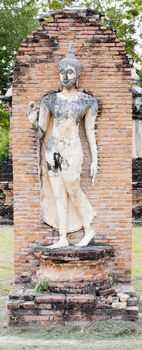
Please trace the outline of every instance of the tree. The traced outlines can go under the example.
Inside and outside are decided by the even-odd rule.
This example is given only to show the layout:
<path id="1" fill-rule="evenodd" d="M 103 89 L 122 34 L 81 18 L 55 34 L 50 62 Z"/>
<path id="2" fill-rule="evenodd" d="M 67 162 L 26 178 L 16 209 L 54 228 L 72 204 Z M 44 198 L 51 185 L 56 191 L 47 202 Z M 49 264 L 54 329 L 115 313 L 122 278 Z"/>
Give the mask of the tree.
<path id="1" fill-rule="evenodd" d="M 62 9 L 66 6 L 68 6 L 76 2 L 73 0 L 43 0 L 40 2 L 39 0 L 38 5 L 38 13 L 40 14 L 47 13 L 49 11 L 55 11 L 61 9 Z"/>
<path id="2" fill-rule="evenodd" d="M 9 81 L 13 71 L 14 61 L 17 50 L 20 44 L 24 37 L 34 29 L 37 24 L 36 13 L 37 15 L 37 7 L 34 0 L 29 1 L 25 0 L 18 1 L 16 0 L 1 0 L 0 9 L 0 94 L 4 94 L 6 90 L 9 85 Z"/>
<path id="3" fill-rule="evenodd" d="M 116 34 L 118 38 L 122 41 L 125 47 L 126 52 L 131 59 L 132 57 L 135 67 L 136 65 L 138 75 L 141 77 L 142 63 L 142 0 L 84 0 L 86 5 L 93 7 L 97 9 L 102 13 L 104 13 L 105 17 L 103 21 L 105 25 L 111 26 L 112 28 L 116 30 Z"/>
<path id="4" fill-rule="evenodd" d="M 47 0 L 43 1 L 33 0 L 1 0 L 0 7 L 0 95 L 4 95 L 10 85 L 13 72 L 16 54 L 19 47 L 22 41 L 32 30 L 38 26 L 38 18 L 42 11 L 45 12 L 50 9 L 55 10 L 65 6 L 65 4 L 70 2 L 73 0 Z M 9 134 L 9 115 L 4 108 L 0 108 L 0 163 L 8 158 Z"/>
<path id="5" fill-rule="evenodd" d="M 13 71 L 14 63 L 17 50 L 20 45 L 22 41 L 32 30 L 38 26 L 38 18 L 41 13 L 50 10 L 54 11 L 60 8 L 62 8 L 67 4 L 71 3 L 73 0 L 45 0 L 41 1 L 37 0 L 1 0 L 0 7 L 0 95 L 4 94 L 9 86 Z"/>
<path id="6" fill-rule="evenodd" d="M 9 153 L 9 130 L 10 124 L 9 113 L 5 110 L 2 108 L 0 108 L 0 164 L 6 160 L 8 159 Z"/>
<path id="7" fill-rule="evenodd" d="M 0 7 L 0 95 L 5 93 L 10 83 L 10 79 L 12 75 L 16 53 L 24 37 L 26 37 L 32 30 L 38 26 L 38 18 L 41 13 L 50 10 L 56 10 L 62 8 L 66 5 L 72 4 L 74 0 L 1 0 Z M 93 7 L 105 14 L 105 23 L 115 29 L 117 37 L 123 42 L 128 55 L 133 58 L 135 64 L 137 64 L 137 71 L 140 77 L 141 76 L 142 60 L 142 50 L 140 51 L 141 44 L 140 43 L 142 36 L 142 0 L 82 0 L 82 4 L 84 5 Z"/>

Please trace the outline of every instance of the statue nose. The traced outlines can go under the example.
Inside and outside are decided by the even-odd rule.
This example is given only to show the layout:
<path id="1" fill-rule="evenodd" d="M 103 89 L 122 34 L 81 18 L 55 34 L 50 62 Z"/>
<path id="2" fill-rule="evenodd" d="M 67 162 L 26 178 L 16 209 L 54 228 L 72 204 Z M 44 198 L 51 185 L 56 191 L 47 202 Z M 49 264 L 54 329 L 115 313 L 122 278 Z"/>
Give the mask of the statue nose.
<path id="1" fill-rule="evenodd" d="M 65 81 L 66 79 L 67 81 L 68 75 L 67 77 L 67 72 L 63 74 L 65 75 L 63 76 Z"/>

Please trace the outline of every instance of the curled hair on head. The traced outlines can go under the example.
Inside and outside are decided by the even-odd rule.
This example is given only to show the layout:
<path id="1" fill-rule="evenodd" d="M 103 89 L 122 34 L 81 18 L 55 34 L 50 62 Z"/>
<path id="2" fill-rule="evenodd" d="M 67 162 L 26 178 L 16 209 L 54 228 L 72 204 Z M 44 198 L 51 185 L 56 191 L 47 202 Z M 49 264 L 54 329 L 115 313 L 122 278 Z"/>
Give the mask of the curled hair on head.
<path id="1" fill-rule="evenodd" d="M 67 53 L 64 59 L 62 59 L 59 63 L 59 68 L 60 70 L 65 68 L 68 65 L 73 66 L 75 68 L 77 76 L 78 79 L 80 75 L 81 66 L 79 60 L 78 61 L 73 53 L 72 46 L 72 45 L 70 42 Z"/>

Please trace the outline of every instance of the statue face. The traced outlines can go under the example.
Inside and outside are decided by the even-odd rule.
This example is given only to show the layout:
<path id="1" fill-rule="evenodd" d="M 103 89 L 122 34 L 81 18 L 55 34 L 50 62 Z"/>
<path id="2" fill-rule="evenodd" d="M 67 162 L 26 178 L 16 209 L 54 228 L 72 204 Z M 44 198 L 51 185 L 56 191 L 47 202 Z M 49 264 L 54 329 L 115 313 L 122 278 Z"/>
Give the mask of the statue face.
<path id="1" fill-rule="evenodd" d="M 77 74 L 75 68 L 72 66 L 68 65 L 60 69 L 60 80 L 62 85 L 67 88 L 71 88 L 71 87 L 76 85 L 77 78 Z"/>

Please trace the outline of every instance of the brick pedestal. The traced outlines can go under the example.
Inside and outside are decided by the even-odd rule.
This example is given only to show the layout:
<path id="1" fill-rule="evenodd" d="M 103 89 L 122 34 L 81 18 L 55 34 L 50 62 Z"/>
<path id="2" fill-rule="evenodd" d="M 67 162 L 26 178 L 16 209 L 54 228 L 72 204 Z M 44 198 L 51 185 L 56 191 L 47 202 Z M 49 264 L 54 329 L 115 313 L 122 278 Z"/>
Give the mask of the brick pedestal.
<path id="1" fill-rule="evenodd" d="M 73 294 L 53 293 L 49 294 L 46 292 L 37 292 L 33 289 L 29 288 L 24 285 L 17 285 L 10 297 L 8 304 L 8 308 L 9 326 L 47 326 L 51 324 L 61 323 L 64 324 L 72 323 L 80 325 L 88 325 L 97 320 L 108 320 L 106 319 L 137 321 L 138 317 L 138 308 L 134 290 L 132 286 L 128 284 L 123 284 L 119 285 L 114 285 L 114 291 L 107 295 L 99 296 L 91 294 Z M 118 291 L 122 293 L 127 292 L 129 297 L 127 303 L 118 302 L 114 303 L 117 299 Z"/>
<path id="2" fill-rule="evenodd" d="M 112 274 L 114 262 L 110 258 L 114 256 L 114 250 L 112 246 L 106 245 L 92 245 L 82 248 L 78 248 L 73 246 L 62 249 L 55 249 L 51 250 L 46 246 L 37 243 L 33 246 L 32 251 L 33 255 L 37 258 L 39 267 L 37 266 L 33 279 L 34 279 L 43 283 L 47 279 L 50 291 L 54 292 L 63 293 L 74 293 L 80 294 L 87 293 L 92 294 L 90 293 L 96 294 L 97 289 L 107 289 L 111 288 L 112 284 L 112 277 L 109 276 Z"/>
<path id="3" fill-rule="evenodd" d="M 32 252 L 37 260 L 37 267 L 34 274 L 31 279 L 31 283 L 18 284 L 10 297 L 8 305 L 9 313 L 9 325 L 36 325 L 45 326 L 50 324 L 59 322 L 64 324 L 69 323 L 74 323 L 87 325 L 96 320 L 113 319 L 120 320 L 134 320 L 138 319 L 138 314 L 137 301 L 135 297 L 134 288 L 124 284 L 114 285 L 112 276 L 110 276 L 113 269 L 113 263 L 112 258 L 114 255 L 114 251 L 112 247 L 108 245 L 99 245 L 80 248 L 68 248 L 51 250 L 46 246 L 36 243 L 32 248 Z"/>

